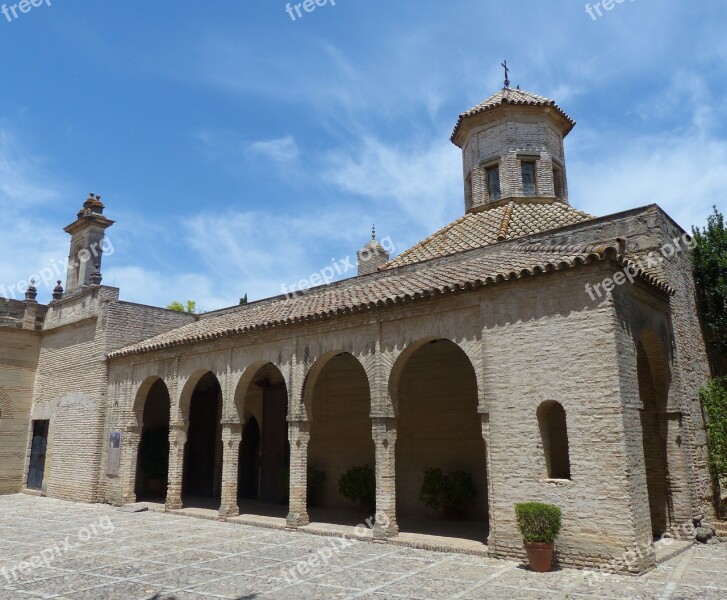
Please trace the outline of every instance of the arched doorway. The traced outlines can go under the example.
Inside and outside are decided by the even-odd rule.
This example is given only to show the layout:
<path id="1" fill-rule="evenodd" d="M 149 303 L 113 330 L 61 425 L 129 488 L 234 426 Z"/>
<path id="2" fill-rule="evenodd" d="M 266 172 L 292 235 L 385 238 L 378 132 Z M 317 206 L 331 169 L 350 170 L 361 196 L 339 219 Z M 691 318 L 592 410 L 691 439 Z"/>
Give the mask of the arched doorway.
<path id="1" fill-rule="evenodd" d="M 365 370 L 358 360 L 348 353 L 340 353 L 320 359 L 320 364 L 314 365 L 306 385 L 305 396 L 311 418 L 308 454 L 308 496 L 309 512 L 313 521 L 324 521 L 355 526 L 375 513 L 375 451 L 372 435 L 370 414 L 371 410 L 369 383 Z M 345 476 L 344 490 L 349 489 L 363 478 L 371 482 L 370 498 L 366 500 L 357 500 L 345 497 L 341 492 L 339 482 Z"/>
<path id="2" fill-rule="evenodd" d="M 210 372 L 201 377 L 192 392 L 189 408 L 189 423 L 184 458 L 183 485 L 183 501 L 185 506 L 193 505 L 218 508 L 221 489 L 222 469 L 222 452 L 221 421 L 222 401 L 220 384 L 215 375 Z"/>
<path id="3" fill-rule="evenodd" d="M 259 495 L 260 457 L 261 431 L 257 420 L 253 415 L 246 423 L 243 430 L 242 441 L 239 452 L 239 472 L 238 476 L 239 484 L 238 494 L 240 499 L 257 499 Z"/>
<path id="4" fill-rule="evenodd" d="M 673 501 L 670 483 L 668 457 L 669 421 L 667 409 L 670 378 L 669 368 L 659 339 L 654 332 L 645 332 L 637 343 L 637 365 L 639 393 L 643 408 L 640 414 L 649 508 L 653 537 L 658 537 L 668 530 L 673 518 Z"/>
<path id="5" fill-rule="evenodd" d="M 271 363 L 255 367 L 251 376 L 243 378 L 235 400 L 239 410 L 244 417 L 245 425 L 239 452 L 238 495 L 240 513 L 261 514 L 281 517 L 287 515 L 290 454 L 287 423 L 288 395 L 284 377 L 278 368 Z"/>
<path id="6" fill-rule="evenodd" d="M 151 385 L 144 401 L 141 438 L 138 451 L 135 487 L 136 500 L 164 502 L 167 489 L 169 462 L 169 443 L 170 397 L 167 387 L 162 379 L 158 379 Z"/>
<path id="7" fill-rule="evenodd" d="M 479 413 L 476 375 L 470 360 L 461 348 L 449 340 L 437 339 L 421 344 L 414 352 L 399 358 L 406 361 L 401 369 L 395 394 L 397 413 L 396 477 L 397 520 L 401 532 L 429 533 L 486 542 L 488 534 L 488 504 L 486 450 Z M 431 497 L 432 490 L 446 489 L 443 506 L 432 508 L 424 501 L 422 492 Z M 470 499 L 461 506 L 446 506 L 451 489 Z M 425 480 L 433 485 L 425 485 Z"/>

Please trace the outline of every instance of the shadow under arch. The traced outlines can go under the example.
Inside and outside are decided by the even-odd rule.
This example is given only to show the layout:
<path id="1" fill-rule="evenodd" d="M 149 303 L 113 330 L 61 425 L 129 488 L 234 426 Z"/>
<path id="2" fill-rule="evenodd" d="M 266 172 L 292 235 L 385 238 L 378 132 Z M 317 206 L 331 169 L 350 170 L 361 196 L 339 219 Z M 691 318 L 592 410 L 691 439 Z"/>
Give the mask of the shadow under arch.
<path id="1" fill-rule="evenodd" d="M 288 512 L 288 496 L 287 473 L 290 463 L 290 449 L 288 441 L 288 390 L 282 371 L 270 361 L 258 361 L 246 369 L 236 389 L 234 402 L 237 416 L 244 425 L 242 439 L 239 449 L 238 482 L 238 504 L 241 514 L 286 517 Z"/>
<path id="2" fill-rule="evenodd" d="M 165 501 L 167 488 L 169 464 L 169 439 L 171 408 L 171 401 L 168 387 L 161 377 L 152 376 L 143 381 L 135 398 L 134 409 L 138 426 L 141 427 L 135 474 L 135 495 L 137 500 Z"/>
<path id="3" fill-rule="evenodd" d="M 212 371 L 202 371 L 189 378 L 180 398 L 180 413 L 188 424 L 186 443 L 184 449 L 184 460 L 182 484 L 182 499 L 185 507 L 192 506 L 207 508 L 218 508 L 221 495 L 223 454 L 221 418 L 222 414 L 222 389 L 217 377 Z"/>
<path id="4" fill-rule="evenodd" d="M 651 522 L 652 535 L 656 538 L 666 532 L 675 521 L 673 484 L 680 485 L 679 478 L 683 475 L 678 472 L 679 459 L 680 423 L 671 421 L 669 413 L 669 393 L 671 382 L 671 371 L 665 348 L 662 340 L 655 331 L 647 329 L 641 332 L 636 342 L 637 373 L 639 396 L 642 406 L 640 414 L 649 513 Z M 670 462 L 676 472 L 670 472 Z M 681 485 L 686 485 L 686 480 L 682 480 Z"/>
<path id="5" fill-rule="evenodd" d="M 313 364 L 306 378 L 303 393 L 303 398 L 310 427 L 310 440 L 308 448 L 308 501 L 309 513 L 313 521 L 355 526 L 375 513 L 375 448 L 372 436 L 370 383 L 365 368 L 355 356 L 340 350 L 326 353 Z M 355 470 L 370 468 L 371 497 L 364 501 L 343 497 L 338 484 L 343 476 L 352 477 Z"/>
<path id="6" fill-rule="evenodd" d="M 439 336 L 428 336 L 419 339 L 408 344 L 404 349 L 397 357 L 391 369 L 387 388 L 391 404 L 390 408 L 393 414 L 398 416 L 399 400 L 399 393 L 401 378 L 404 371 L 412 356 L 428 344 L 439 342 L 446 342 L 453 345 L 464 355 L 472 367 L 472 359 L 464 348 L 458 343 L 448 338 L 444 338 Z M 476 372 L 475 379 L 477 381 Z"/>
<path id="7" fill-rule="evenodd" d="M 461 346 L 447 339 L 436 338 L 417 341 L 408 347 L 395 363 L 389 387 L 397 418 L 396 479 L 397 521 L 401 532 L 434 534 L 486 542 L 488 537 L 489 513 L 486 448 L 482 433 L 482 421 L 478 409 L 477 376 L 471 359 Z M 464 479 L 472 482 L 463 486 L 473 491 L 469 502 L 461 506 L 427 507 L 419 497 L 426 472 L 438 468 L 445 477 L 456 472 L 464 473 Z"/>

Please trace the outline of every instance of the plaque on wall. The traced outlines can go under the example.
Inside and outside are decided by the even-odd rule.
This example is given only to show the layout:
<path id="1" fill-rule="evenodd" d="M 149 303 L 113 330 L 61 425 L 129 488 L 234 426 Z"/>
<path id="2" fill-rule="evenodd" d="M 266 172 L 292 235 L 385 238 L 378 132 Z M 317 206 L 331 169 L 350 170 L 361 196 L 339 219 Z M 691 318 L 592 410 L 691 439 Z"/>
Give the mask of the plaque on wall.
<path id="1" fill-rule="evenodd" d="M 112 476 L 118 476 L 120 467 L 120 452 L 121 432 L 116 431 L 110 433 L 109 440 L 107 468 L 107 475 Z"/>

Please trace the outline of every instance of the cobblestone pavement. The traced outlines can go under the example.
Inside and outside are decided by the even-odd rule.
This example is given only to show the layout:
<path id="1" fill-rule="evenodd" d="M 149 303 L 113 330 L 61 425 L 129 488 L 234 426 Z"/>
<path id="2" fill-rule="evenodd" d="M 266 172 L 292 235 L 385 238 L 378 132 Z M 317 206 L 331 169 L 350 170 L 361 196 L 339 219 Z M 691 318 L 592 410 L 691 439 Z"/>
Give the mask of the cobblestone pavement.
<path id="1" fill-rule="evenodd" d="M 22 495 L 0 496 L 0 599 L 33 598 L 198 600 L 202 598 L 262 599 L 267 598 L 456 599 L 493 598 L 522 599 L 596 598 L 641 599 L 727 599 L 727 544 L 694 547 L 641 577 L 607 575 L 590 582 L 585 572 L 567 569 L 547 574 L 533 574 L 514 562 L 420 550 L 351 540 L 343 548 L 339 539 L 148 512 L 132 514 L 104 505 L 84 505 Z M 289 571 L 313 556 L 320 562 L 303 574 Z M 25 560 L 31 567 L 20 570 L 17 566 Z"/>

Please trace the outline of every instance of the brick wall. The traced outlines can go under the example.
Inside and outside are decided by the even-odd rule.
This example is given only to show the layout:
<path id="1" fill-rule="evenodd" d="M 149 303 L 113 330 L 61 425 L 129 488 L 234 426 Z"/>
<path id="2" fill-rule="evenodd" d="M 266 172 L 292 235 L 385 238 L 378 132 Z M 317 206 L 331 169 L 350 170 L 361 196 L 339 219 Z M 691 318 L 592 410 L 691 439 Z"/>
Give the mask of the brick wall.
<path id="1" fill-rule="evenodd" d="M 40 336 L 35 332 L 0 327 L 0 494 L 19 492 L 23 484 L 26 449 L 29 438 L 29 428 L 35 372 L 37 368 Z"/>

